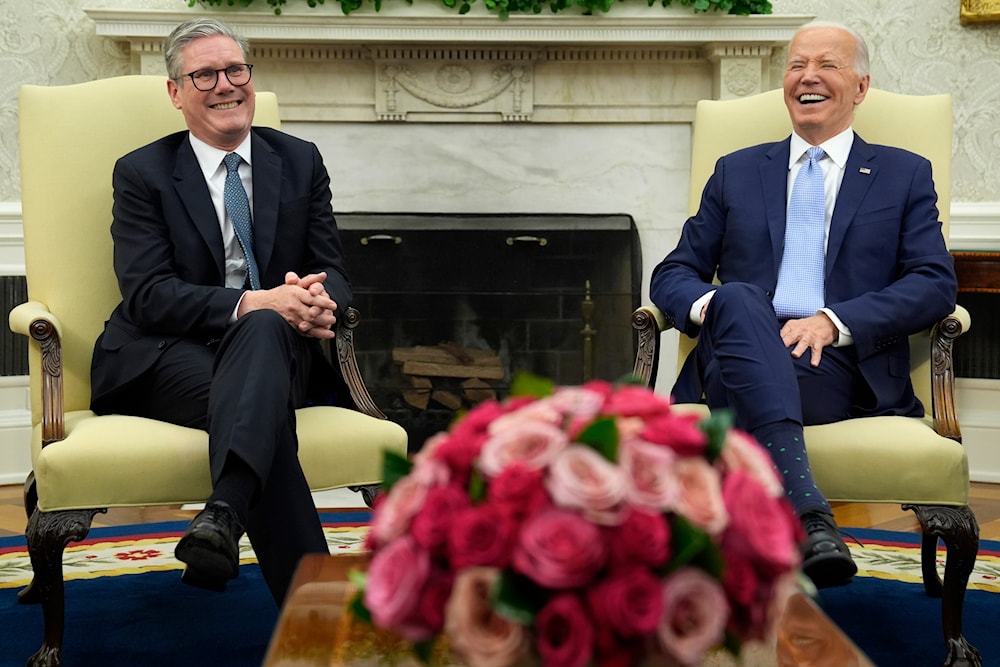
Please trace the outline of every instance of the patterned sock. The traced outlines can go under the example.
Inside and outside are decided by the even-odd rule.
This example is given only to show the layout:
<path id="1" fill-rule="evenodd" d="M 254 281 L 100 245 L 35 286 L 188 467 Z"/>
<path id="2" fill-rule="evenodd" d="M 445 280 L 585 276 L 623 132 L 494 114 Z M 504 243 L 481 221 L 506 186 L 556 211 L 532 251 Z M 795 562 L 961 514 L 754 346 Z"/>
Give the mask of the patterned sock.
<path id="1" fill-rule="evenodd" d="M 806 452 L 802 426 L 793 421 L 783 421 L 765 425 L 753 431 L 754 437 L 763 445 L 770 455 L 783 479 L 784 486 L 788 499 L 799 516 L 807 511 L 816 510 L 832 514 L 830 506 L 825 497 L 815 484 Z"/>

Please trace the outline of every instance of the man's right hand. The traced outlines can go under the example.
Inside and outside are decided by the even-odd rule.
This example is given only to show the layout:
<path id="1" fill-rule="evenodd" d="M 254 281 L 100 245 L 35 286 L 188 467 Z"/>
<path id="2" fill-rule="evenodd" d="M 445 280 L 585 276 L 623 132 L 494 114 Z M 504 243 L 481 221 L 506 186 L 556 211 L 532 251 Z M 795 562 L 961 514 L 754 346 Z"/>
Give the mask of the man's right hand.
<path id="1" fill-rule="evenodd" d="M 271 289 L 251 291 L 245 294 L 240 304 L 237 317 L 258 309 L 270 309 L 280 313 L 287 322 L 303 335 L 326 339 L 334 338 L 335 314 L 338 305 L 328 295 L 323 285 L 327 273 L 310 274 L 301 278 L 293 272 L 288 272 L 285 278 L 285 284 Z"/>

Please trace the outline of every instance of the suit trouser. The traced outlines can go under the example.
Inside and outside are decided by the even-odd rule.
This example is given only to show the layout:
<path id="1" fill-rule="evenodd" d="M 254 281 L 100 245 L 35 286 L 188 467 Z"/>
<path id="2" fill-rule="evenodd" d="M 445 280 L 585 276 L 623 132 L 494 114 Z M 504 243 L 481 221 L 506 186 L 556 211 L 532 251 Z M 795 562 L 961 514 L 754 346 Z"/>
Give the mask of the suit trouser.
<path id="1" fill-rule="evenodd" d="M 258 476 L 260 493 L 249 513 L 247 531 L 265 579 L 276 601 L 281 604 L 298 562 L 304 553 L 327 552 L 328 548 L 312 497 L 297 457 L 295 409 L 305 404 L 315 340 L 301 336 L 274 311 L 264 310 L 248 313 L 231 326 L 218 345 L 183 339 L 169 347 L 136 388 L 131 413 L 208 431 L 212 480 L 215 485 L 230 452 L 248 464 Z"/>
<path id="2" fill-rule="evenodd" d="M 818 368 L 810 365 L 810 350 L 796 360 L 780 338 L 782 322 L 776 319 L 770 298 L 760 288 L 744 283 L 728 283 L 719 287 L 710 302 L 695 353 L 705 398 L 710 408 L 731 408 L 737 426 L 751 432 L 763 426 L 788 420 L 803 425 L 830 423 L 848 418 L 862 382 L 853 347 L 825 347 Z M 693 399 L 683 396 L 685 402 Z"/>

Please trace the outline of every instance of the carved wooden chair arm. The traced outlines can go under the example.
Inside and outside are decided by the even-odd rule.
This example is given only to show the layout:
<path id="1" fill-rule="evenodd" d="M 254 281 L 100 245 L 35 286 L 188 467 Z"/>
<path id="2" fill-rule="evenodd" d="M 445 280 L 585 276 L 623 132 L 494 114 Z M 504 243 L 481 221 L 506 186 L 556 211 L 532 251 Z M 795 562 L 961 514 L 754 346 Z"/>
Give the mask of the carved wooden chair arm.
<path id="1" fill-rule="evenodd" d="M 364 382 L 357 363 L 354 344 L 354 329 L 360 321 L 360 313 L 353 307 L 349 307 L 344 315 L 338 318 L 337 330 L 334 338 L 339 368 L 355 405 L 360 412 L 379 419 L 387 419 L 386 415 L 378 408 L 369 393 Z"/>
<path id="2" fill-rule="evenodd" d="M 931 385 L 933 405 L 931 407 L 934 420 L 934 429 L 940 435 L 961 442 L 961 433 L 958 422 L 954 385 L 953 346 L 954 341 L 971 327 L 971 319 L 967 310 L 961 306 L 957 306 L 955 311 L 933 326 L 930 333 L 931 339 L 931 362 L 932 370 Z"/>
<path id="3" fill-rule="evenodd" d="M 631 318 L 632 327 L 637 331 L 638 343 L 637 353 L 633 371 L 634 375 L 639 378 L 649 387 L 655 386 L 660 349 L 660 333 L 673 326 L 673 321 L 655 306 L 649 305 L 639 307 L 632 313 Z"/>
<path id="4" fill-rule="evenodd" d="M 9 325 L 12 331 L 29 336 L 39 343 L 41 352 L 41 372 L 42 447 L 65 438 L 64 398 L 63 389 L 62 354 L 60 341 L 62 325 L 58 318 L 42 303 L 29 301 L 13 308 L 9 316 Z"/>

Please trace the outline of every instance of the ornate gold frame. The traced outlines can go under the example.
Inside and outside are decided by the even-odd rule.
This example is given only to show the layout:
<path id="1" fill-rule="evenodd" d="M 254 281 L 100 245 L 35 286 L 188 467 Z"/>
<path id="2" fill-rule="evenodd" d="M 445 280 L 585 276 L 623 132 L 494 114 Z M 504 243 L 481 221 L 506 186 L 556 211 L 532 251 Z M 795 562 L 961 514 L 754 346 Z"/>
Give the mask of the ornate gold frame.
<path id="1" fill-rule="evenodd" d="M 988 22 L 1000 22 L 1000 0 L 961 0 L 960 7 L 960 22 L 964 24 Z"/>

